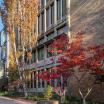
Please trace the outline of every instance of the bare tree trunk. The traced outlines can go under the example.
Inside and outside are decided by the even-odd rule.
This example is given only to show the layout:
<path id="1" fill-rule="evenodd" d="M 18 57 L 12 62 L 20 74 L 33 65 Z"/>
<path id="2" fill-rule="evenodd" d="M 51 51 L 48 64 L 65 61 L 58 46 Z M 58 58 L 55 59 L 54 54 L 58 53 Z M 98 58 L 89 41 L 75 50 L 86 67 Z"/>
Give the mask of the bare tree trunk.
<path id="1" fill-rule="evenodd" d="M 25 98 L 29 97 L 28 96 L 27 89 L 25 81 L 23 81 L 23 87 Z"/>
<path id="2" fill-rule="evenodd" d="M 23 74 L 24 73 L 24 65 L 23 65 L 23 69 L 21 70 L 21 68 L 19 66 L 18 60 L 16 56 L 16 44 L 14 43 L 14 52 L 15 52 L 16 63 L 18 68 L 19 76 L 23 86 L 24 94 L 26 98 L 28 96 L 27 89 L 26 89 L 26 83 L 25 83 L 25 80 Z M 24 59 L 24 54 L 23 54 L 23 59 Z M 24 53 L 24 52 L 23 53 Z"/>
<path id="3" fill-rule="evenodd" d="M 65 100 L 65 95 L 61 95 L 61 104 L 64 104 Z"/>
<path id="4" fill-rule="evenodd" d="M 80 89 L 79 87 L 79 93 L 81 96 L 83 100 L 83 104 L 86 104 L 86 99 L 88 95 L 89 95 L 92 90 L 92 88 L 89 89 L 89 87 L 87 92 L 86 95 L 83 95 L 81 90 Z"/>
<path id="5" fill-rule="evenodd" d="M 86 104 L 86 101 L 84 97 L 83 100 L 83 104 Z"/>
<path id="6" fill-rule="evenodd" d="M 24 77 L 23 76 L 23 69 L 21 72 L 21 68 L 18 67 L 19 76 L 22 83 L 24 95 L 26 98 L 28 96 L 27 89 Z"/>
<path id="7" fill-rule="evenodd" d="M 22 74 L 21 72 L 22 76 L 21 74 L 22 78 L 22 81 L 24 93 L 25 97 L 27 97 L 28 96 L 27 89 L 25 81 L 25 77 L 24 73 L 25 67 L 25 57 L 24 59 L 25 55 L 24 53 L 25 53 L 24 45 L 23 47 L 23 51 L 22 58 L 23 65 L 22 70 Z"/>

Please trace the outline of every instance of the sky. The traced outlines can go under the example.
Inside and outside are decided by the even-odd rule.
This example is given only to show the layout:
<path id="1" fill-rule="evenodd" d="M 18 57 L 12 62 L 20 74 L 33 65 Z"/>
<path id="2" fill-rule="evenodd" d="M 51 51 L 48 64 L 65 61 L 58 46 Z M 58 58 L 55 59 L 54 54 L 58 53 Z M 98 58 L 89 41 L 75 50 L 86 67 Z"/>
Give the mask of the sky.
<path id="1" fill-rule="evenodd" d="M 0 32 L 3 28 L 3 24 L 2 23 L 1 16 L 0 18 Z"/>
<path id="2" fill-rule="evenodd" d="M 2 23 L 1 16 L 0 18 L 0 32 L 3 28 L 3 24 Z M 1 5 L 2 0 L 0 0 L 0 7 Z"/>

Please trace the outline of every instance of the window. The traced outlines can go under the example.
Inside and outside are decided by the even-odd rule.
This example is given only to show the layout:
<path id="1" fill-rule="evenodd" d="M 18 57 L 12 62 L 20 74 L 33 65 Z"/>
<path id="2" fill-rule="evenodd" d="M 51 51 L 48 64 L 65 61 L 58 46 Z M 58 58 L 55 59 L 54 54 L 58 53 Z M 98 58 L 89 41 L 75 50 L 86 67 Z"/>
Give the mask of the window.
<path id="1" fill-rule="evenodd" d="M 42 12 L 41 17 L 41 29 L 43 33 L 44 31 L 44 12 Z"/>
<path id="2" fill-rule="evenodd" d="M 49 8 L 47 8 L 46 11 L 46 26 L 48 29 L 49 25 Z"/>
<path id="3" fill-rule="evenodd" d="M 32 63 L 36 62 L 36 51 L 33 51 L 32 54 Z"/>
<path id="4" fill-rule="evenodd" d="M 54 24 L 54 2 L 51 6 L 51 24 Z"/>
<path id="5" fill-rule="evenodd" d="M 62 17 L 66 15 L 67 8 L 66 5 L 66 0 L 62 0 Z"/>
<path id="6" fill-rule="evenodd" d="M 50 0 L 46 0 L 46 4 L 48 1 Z"/>
<path id="7" fill-rule="evenodd" d="M 50 45 L 51 44 L 47 45 L 47 58 L 52 57 L 52 53 L 50 52 L 52 49 Z"/>
<path id="8" fill-rule="evenodd" d="M 54 33 L 52 33 L 48 35 L 47 38 L 48 41 L 54 38 Z"/>
<path id="9" fill-rule="evenodd" d="M 38 32 L 40 35 L 40 16 L 38 16 Z"/>
<path id="10" fill-rule="evenodd" d="M 43 47 L 39 49 L 38 52 L 38 60 L 43 60 L 44 58 L 44 47 Z"/>
<path id="11" fill-rule="evenodd" d="M 41 0 L 41 6 L 43 9 L 44 5 L 44 0 Z"/>
<path id="12" fill-rule="evenodd" d="M 61 19 L 61 0 L 57 0 L 57 20 Z"/>

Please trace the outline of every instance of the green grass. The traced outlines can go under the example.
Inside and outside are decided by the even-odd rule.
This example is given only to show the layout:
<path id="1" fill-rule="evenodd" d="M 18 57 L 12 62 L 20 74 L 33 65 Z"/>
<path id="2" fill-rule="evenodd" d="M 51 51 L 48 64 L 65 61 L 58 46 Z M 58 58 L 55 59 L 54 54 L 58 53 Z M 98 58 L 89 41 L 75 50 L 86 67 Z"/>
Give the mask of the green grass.
<path id="1" fill-rule="evenodd" d="M 14 92 L 14 91 L 9 92 L 5 91 L 6 92 L 1 91 L 3 92 L 0 92 L 0 96 L 4 96 L 11 97 L 23 97 L 23 95 L 18 92 Z"/>
<path id="2" fill-rule="evenodd" d="M 3 92 L 5 91 L 1 92 L 0 91 L 0 96 L 5 96 L 9 93 L 7 91 Z"/>

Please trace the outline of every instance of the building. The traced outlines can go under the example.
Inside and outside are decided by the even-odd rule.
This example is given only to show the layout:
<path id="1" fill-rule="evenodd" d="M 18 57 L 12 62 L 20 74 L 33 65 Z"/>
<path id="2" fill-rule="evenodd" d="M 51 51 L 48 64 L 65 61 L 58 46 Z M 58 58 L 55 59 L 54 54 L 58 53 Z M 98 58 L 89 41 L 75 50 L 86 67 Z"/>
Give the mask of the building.
<path id="1" fill-rule="evenodd" d="M 55 56 L 53 56 L 47 51 L 52 40 L 62 34 L 67 34 L 71 36 L 72 37 L 78 32 L 82 31 L 85 32 L 86 36 L 85 42 L 88 43 L 93 44 L 97 43 L 98 44 L 104 43 L 104 34 L 103 36 L 104 31 L 103 29 L 104 25 L 103 22 L 104 18 L 103 13 L 104 1 L 102 0 L 58 0 L 40 0 L 40 4 L 39 9 L 38 18 L 36 31 L 38 35 L 38 41 L 37 46 L 33 48 L 32 54 L 32 58 L 31 62 L 28 66 L 28 70 L 29 68 L 31 71 L 29 80 L 27 83 L 28 91 L 30 92 L 41 91 L 39 92 L 43 91 L 47 84 L 46 82 L 40 79 L 35 75 L 45 70 L 47 70 L 51 71 L 51 68 L 55 66 L 50 59 Z M 104 92 L 100 89 L 103 89 L 104 88 L 104 83 L 102 83 L 103 88 L 102 86 L 101 88 L 100 85 L 94 85 L 96 86 L 92 93 L 90 97 L 91 98 L 93 99 L 93 95 L 96 98 L 104 99 Z M 57 86 L 59 82 L 56 80 L 49 82 L 54 84 L 54 86 Z M 77 90 L 79 89 L 75 88 L 76 84 L 73 88 L 75 92 L 75 93 L 79 91 Z M 98 88 L 99 90 L 99 92 L 95 94 L 95 93 Z M 56 62 L 57 61 L 58 55 L 56 58 Z M 74 95 L 78 95 L 79 94 L 74 94 Z M 71 81 L 74 82 L 74 80 Z M 96 94 L 100 93 L 99 94 L 99 95 Z M 57 62 L 56 65 L 58 64 Z"/>
<path id="2" fill-rule="evenodd" d="M 82 31 L 84 32 L 86 37 L 84 41 L 86 45 L 87 44 L 93 45 L 96 44 L 104 44 L 104 33 L 103 35 L 104 31 L 103 29 L 104 27 L 104 10 L 103 12 L 104 8 L 103 9 L 104 5 L 104 1 L 102 0 L 71 0 L 71 4 L 70 7 L 71 5 L 70 12 L 71 17 L 70 21 L 71 25 L 70 33 L 71 31 L 71 36 L 77 33 L 78 32 Z M 96 84 L 93 84 L 93 89 L 90 94 L 89 93 L 88 99 L 98 100 L 99 102 L 102 101 L 104 102 L 104 90 L 103 92 L 104 86 L 104 75 L 103 77 L 103 82 L 99 84 L 100 83 Z M 74 93 L 78 92 L 77 86 L 77 85 L 72 82 L 73 86 L 72 84 L 72 88 L 73 94 L 74 94 L 78 96 L 80 95 L 78 93 L 76 94 Z M 90 83 L 90 82 L 85 83 L 87 84 L 83 83 L 81 87 L 82 87 L 86 85 Z M 87 88 L 85 86 L 85 90 L 85 92 Z"/>
<path id="3" fill-rule="evenodd" d="M 7 59 L 8 53 L 8 48 L 7 50 L 8 45 L 7 36 L 5 28 L 3 28 L 0 33 L 0 87 L 3 91 L 4 88 L 7 88 L 8 81 L 7 76 L 7 69 L 8 57 Z"/>
<path id="4" fill-rule="evenodd" d="M 39 91 L 43 91 L 47 84 L 45 81 L 43 81 L 37 77 L 36 76 L 37 73 L 40 73 L 45 70 L 50 70 L 51 72 L 51 68 L 55 66 L 54 65 L 52 61 L 50 59 L 53 57 L 51 53 L 48 52 L 49 46 L 52 40 L 59 36 L 59 35 L 64 34 L 68 34 L 68 23 L 67 6 L 67 2 L 70 2 L 67 0 L 40 0 L 39 10 L 38 17 L 36 32 L 37 32 L 39 39 L 38 37 L 38 42 L 36 47 L 33 48 L 32 54 L 32 58 L 31 62 L 28 66 L 29 70 L 30 68 L 32 72 L 30 76 L 30 81 L 27 82 L 28 91 L 30 92 Z M 54 83 L 54 86 L 57 86 L 58 82 L 56 81 L 51 82 L 49 83 Z M 57 56 L 56 59 L 57 61 Z M 57 63 L 56 64 L 57 66 Z"/>

